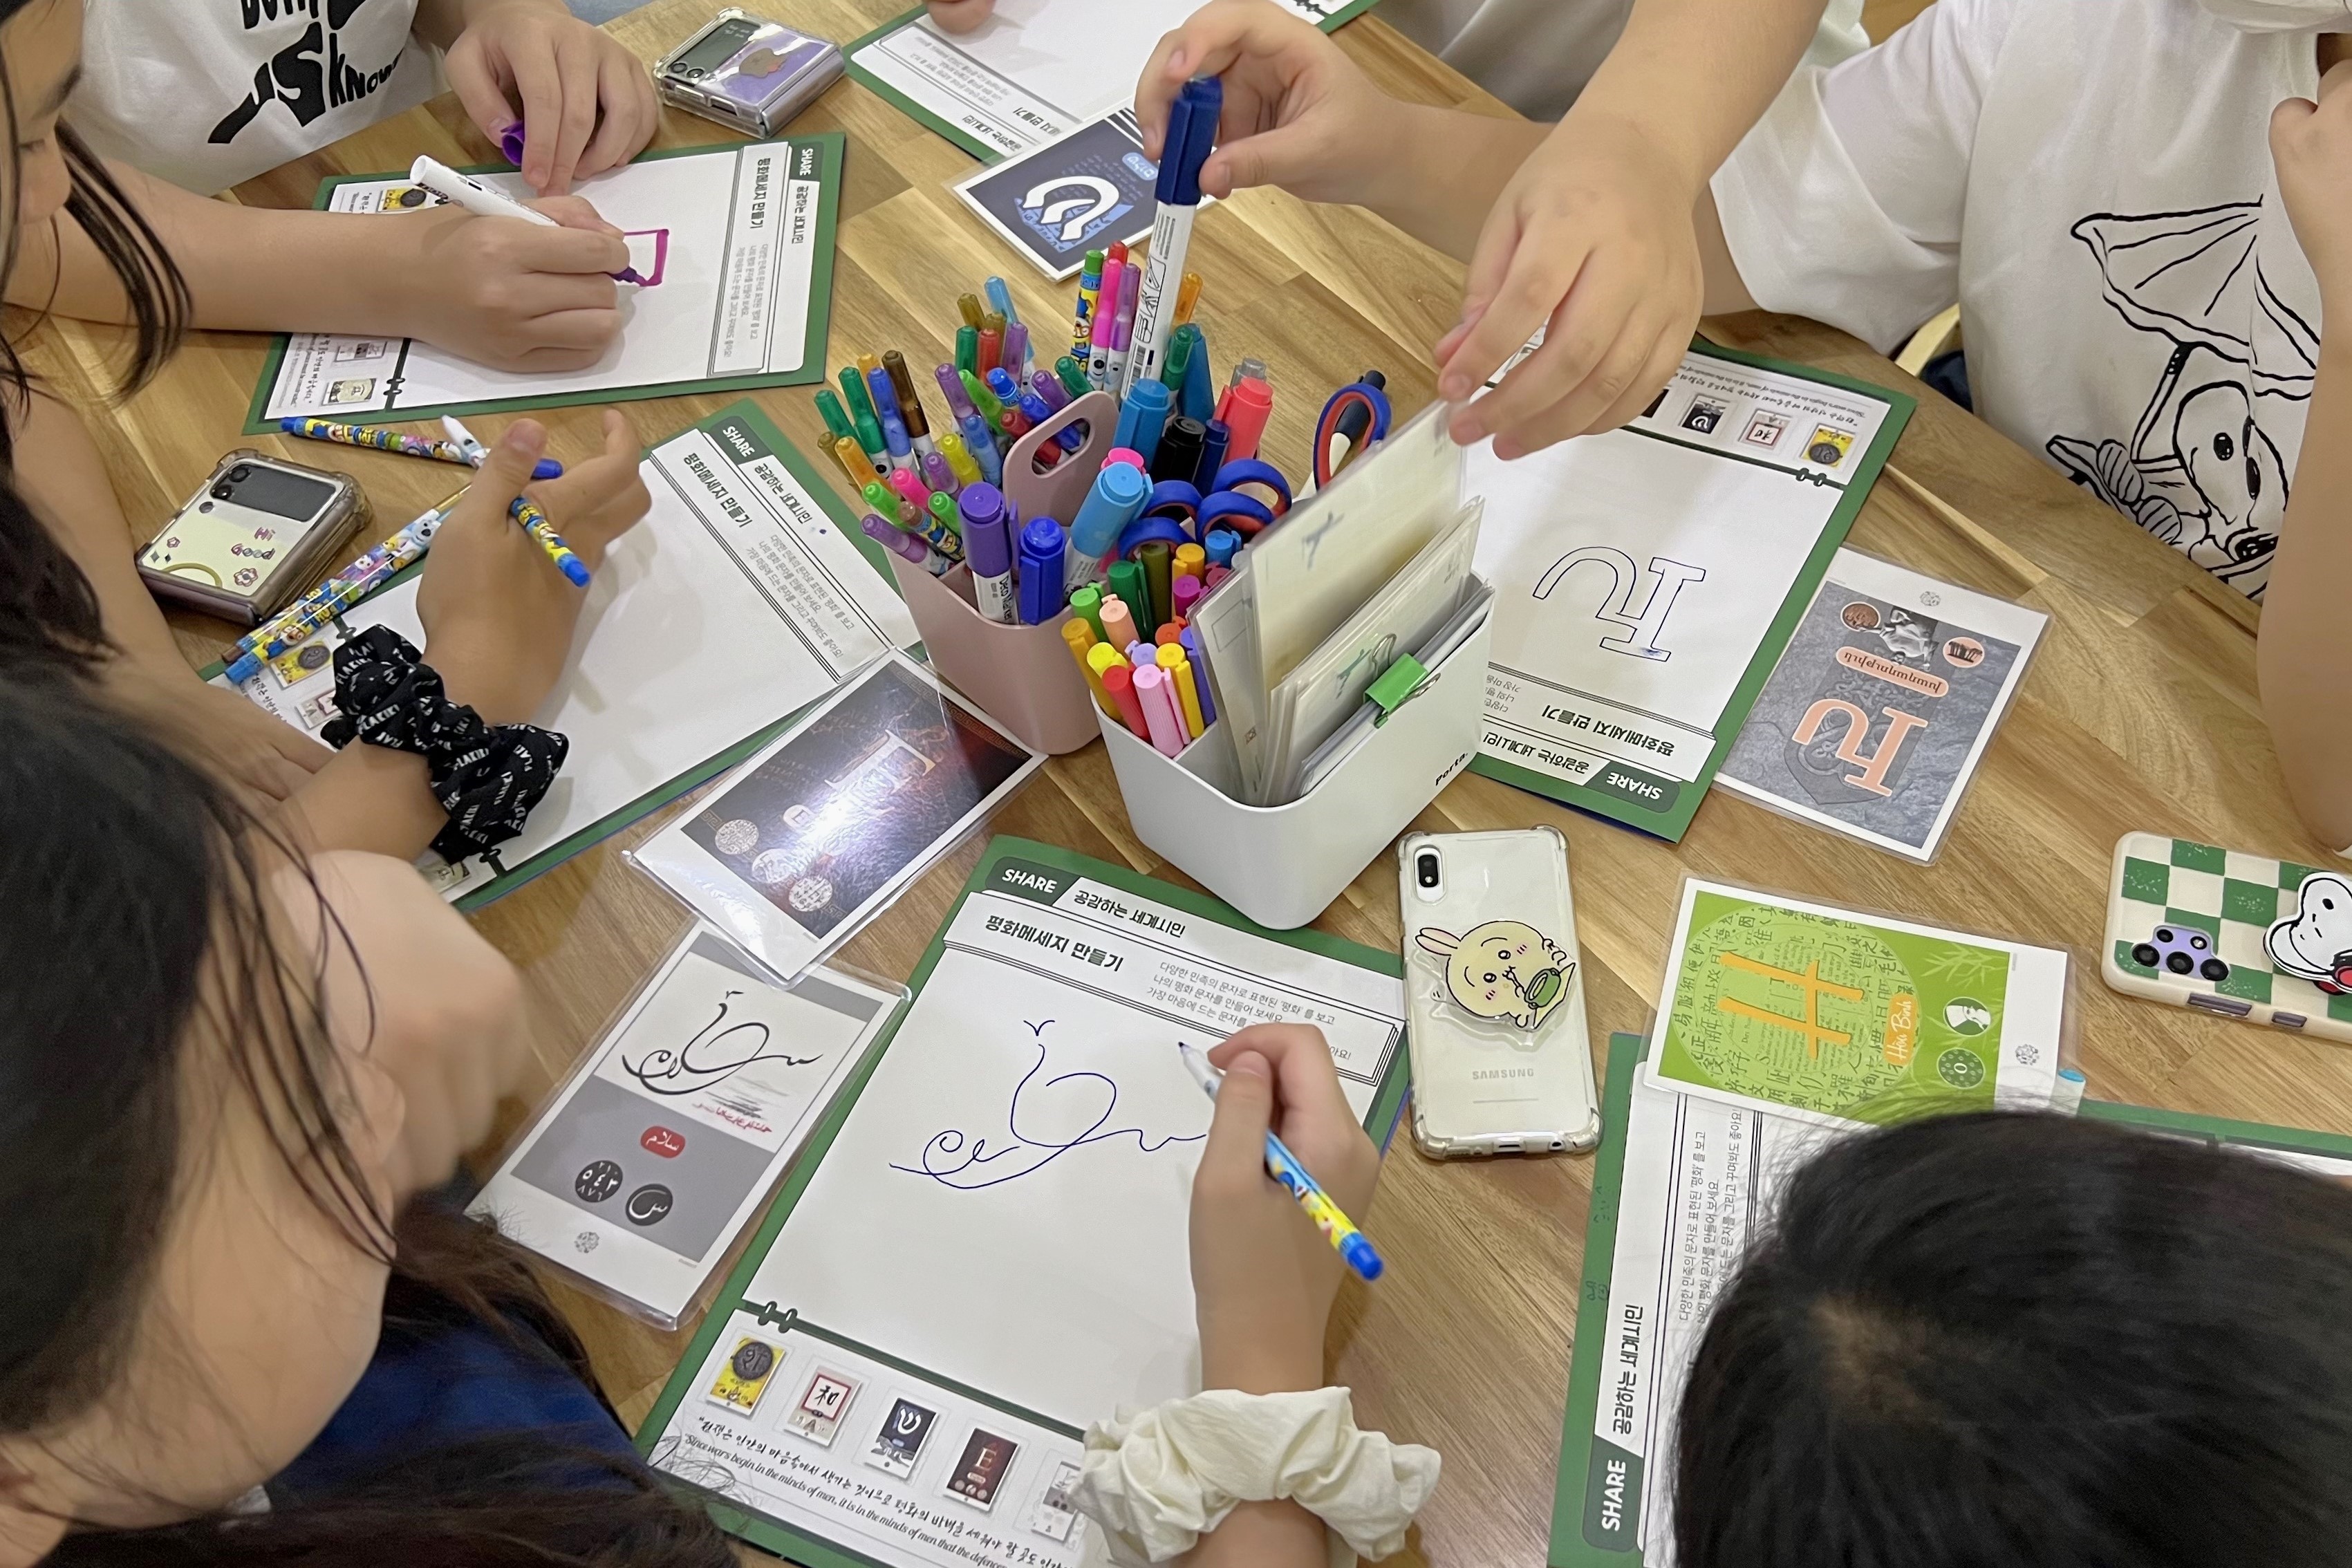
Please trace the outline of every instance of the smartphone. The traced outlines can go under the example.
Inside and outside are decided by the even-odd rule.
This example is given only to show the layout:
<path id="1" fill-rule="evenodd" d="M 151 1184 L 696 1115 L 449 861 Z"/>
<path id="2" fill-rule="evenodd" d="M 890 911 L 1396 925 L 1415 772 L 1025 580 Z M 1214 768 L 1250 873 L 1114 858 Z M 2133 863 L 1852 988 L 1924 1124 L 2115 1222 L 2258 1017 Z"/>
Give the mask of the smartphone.
<path id="1" fill-rule="evenodd" d="M 2352 1044 L 2352 882 L 2343 873 L 2151 833 L 2132 833 L 2119 840 L 2113 863 L 2107 927 L 2101 952 L 2103 975 L 2112 988 L 2132 995 Z"/>
<path id="2" fill-rule="evenodd" d="M 201 489 L 169 520 L 136 558 L 138 568 L 152 595 L 250 626 L 279 608 L 317 575 L 370 512 L 364 494 L 350 474 L 323 471 L 243 448 L 226 457 Z"/>
<path id="3" fill-rule="evenodd" d="M 1406 836 L 1399 847 L 1402 947 L 1407 991 L 1413 1141 L 1424 1154 L 1439 1158 L 1588 1150 L 1598 1144 L 1601 1125 L 1587 1029 L 1565 839 L 1549 826 L 1528 830 Z"/>
<path id="4" fill-rule="evenodd" d="M 688 37 L 653 68 L 658 89 L 663 99 L 695 114 L 770 138 L 844 74 L 845 61 L 840 47 L 833 42 L 730 6 Z"/>

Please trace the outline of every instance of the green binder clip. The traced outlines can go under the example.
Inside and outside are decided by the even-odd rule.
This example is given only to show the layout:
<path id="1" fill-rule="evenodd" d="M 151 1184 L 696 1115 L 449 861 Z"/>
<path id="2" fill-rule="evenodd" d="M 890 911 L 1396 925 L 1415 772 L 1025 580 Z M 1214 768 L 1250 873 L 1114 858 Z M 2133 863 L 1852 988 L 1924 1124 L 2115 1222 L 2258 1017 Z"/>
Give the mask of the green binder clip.
<path id="1" fill-rule="evenodd" d="M 1381 710 L 1373 721 L 1376 728 L 1383 726 L 1402 707 L 1426 689 L 1430 672 L 1411 654 L 1401 657 L 1366 689 L 1366 698 Z"/>

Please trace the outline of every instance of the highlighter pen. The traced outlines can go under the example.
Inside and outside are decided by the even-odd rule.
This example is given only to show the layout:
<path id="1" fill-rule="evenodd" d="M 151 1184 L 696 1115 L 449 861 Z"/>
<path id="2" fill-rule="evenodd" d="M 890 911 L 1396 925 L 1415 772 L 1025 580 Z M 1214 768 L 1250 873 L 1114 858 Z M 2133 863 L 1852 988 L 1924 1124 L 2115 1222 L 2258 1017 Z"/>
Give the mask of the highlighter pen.
<path id="1" fill-rule="evenodd" d="M 1212 683 L 1208 676 L 1208 668 L 1201 655 L 1198 633 L 1189 626 L 1180 637 L 1180 645 L 1186 648 L 1188 662 L 1192 670 L 1196 698 L 1200 705 L 1204 727 L 1216 721 L 1217 714 L 1213 699 Z"/>
<path id="2" fill-rule="evenodd" d="M 854 361 L 862 376 L 870 378 L 873 374 L 882 368 L 880 359 L 869 351 L 854 355 Z"/>
<path id="3" fill-rule="evenodd" d="M 1199 174 L 1212 150 L 1223 103 L 1222 80 L 1212 76 L 1188 79 L 1171 106 L 1156 179 L 1157 214 L 1133 324 L 1132 371 L 1129 382 L 1160 378 L 1173 321 L 1175 293 L 1181 289 L 1187 252 L 1201 198 Z"/>
<path id="4" fill-rule="evenodd" d="M 1150 611 L 1140 624 L 1157 628 L 1171 619 L 1172 550 L 1165 540 L 1152 540 L 1142 544 L 1135 551 L 1136 558 L 1142 567 Z"/>
<path id="5" fill-rule="evenodd" d="M 883 480 L 878 479 L 868 482 L 860 491 L 861 499 L 869 510 L 895 521 L 902 528 L 911 530 L 917 526 L 916 516 L 912 508 L 903 495 Z"/>
<path id="6" fill-rule="evenodd" d="M 1101 293 L 1092 325 L 1087 369 L 1090 390 L 1106 390 L 1119 289 L 1127 267 L 1122 255 L 1106 258 Z"/>
<path id="7" fill-rule="evenodd" d="M 1173 317 L 1174 324 L 1182 325 L 1191 323 L 1202 288 L 1202 274 L 1188 270 L 1183 275 L 1178 294 Z"/>
<path id="8" fill-rule="evenodd" d="M 934 374 L 958 423 L 964 446 L 985 482 L 992 484 L 1000 483 L 1002 469 L 1000 457 L 992 431 L 971 398 L 965 380 L 950 365 L 942 364 L 937 367 Z"/>
<path id="9" fill-rule="evenodd" d="M 1176 757 L 1184 749 L 1185 738 L 1180 712 L 1167 689 L 1168 675 L 1154 663 L 1138 665 L 1133 673 L 1134 689 L 1144 710 L 1150 738 L 1155 749 L 1166 756 Z"/>
<path id="10" fill-rule="evenodd" d="M 1064 622 L 1060 628 L 1066 645 L 1069 647 L 1097 706 L 1106 716 L 1118 717 L 1117 710 L 1103 687 L 1100 675 L 1090 660 L 1089 656 L 1098 645 L 1092 632 L 1083 620 L 1074 617 Z"/>
<path id="11" fill-rule="evenodd" d="M 957 328 L 952 359 L 954 366 L 959 372 L 971 371 L 976 373 L 978 368 L 978 328 L 967 325 Z"/>
<path id="12" fill-rule="evenodd" d="M 979 332 L 979 357 L 978 371 L 983 376 L 1003 363 L 1003 351 L 1006 323 L 1001 315 L 992 311 L 984 320 Z"/>
<path id="13" fill-rule="evenodd" d="M 1086 372 L 1076 360 L 1069 356 L 1062 356 L 1055 361 L 1054 374 L 1072 399 L 1085 395 L 1092 389 L 1087 380 Z"/>
<path id="14" fill-rule="evenodd" d="M 963 521 L 963 542 L 975 593 L 975 606 L 983 619 L 1007 625 L 1017 623 L 1012 542 L 1009 532 L 1010 509 L 995 486 L 984 483 L 967 488 L 957 500 Z"/>
<path id="15" fill-rule="evenodd" d="M 887 464 L 887 445 L 862 374 L 852 367 L 844 367 L 838 374 L 844 401 L 852 416 L 858 442 L 879 468 Z"/>
<path id="16" fill-rule="evenodd" d="M 992 275 L 984 279 L 983 289 L 989 309 L 1003 316 L 1008 327 L 1019 323 L 1020 320 L 1005 279 L 1000 276 Z"/>
<path id="17" fill-rule="evenodd" d="M 1045 453 L 1056 454 L 1047 458 L 1049 464 L 1059 460 L 1059 454 L 1074 454 L 1083 446 L 1083 439 L 1075 425 L 1066 425 L 1055 433 L 1055 446 L 1045 449 Z M 1033 392 L 1024 392 L 1019 395 L 1018 405 L 1033 427 L 1052 417 L 1054 411 L 1040 395 Z"/>
<path id="18" fill-rule="evenodd" d="M 943 430 L 936 439 L 942 457 L 949 466 L 956 481 L 956 489 L 969 484 L 982 482 L 983 474 L 962 437 L 954 431 Z"/>
<path id="19" fill-rule="evenodd" d="M 1076 617 L 1087 626 L 1096 640 L 1100 641 L 1104 636 L 1101 621 L 1102 594 L 1099 587 L 1088 583 L 1075 589 L 1068 596 L 1068 607 Z"/>
<path id="20" fill-rule="evenodd" d="M 954 562 L 964 559 L 964 549 L 961 534 L 961 520 L 955 499 L 943 493 L 934 492 L 929 494 L 922 532 L 931 545 Z"/>
<path id="21" fill-rule="evenodd" d="M 958 296 L 957 306 L 961 321 L 976 331 L 982 325 L 984 318 L 984 309 L 978 296 L 969 291 Z"/>
<path id="22" fill-rule="evenodd" d="M 1090 250 L 1087 254 L 1082 267 L 1075 313 L 1072 341 L 1072 355 L 1084 354 L 1090 345 L 1092 318 L 1100 291 L 1101 277 L 1105 258 L 1102 250 Z"/>
<path id="23" fill-rule="evenodd" d="M 878 514 L 868 512 L 860 519 L 861 530 L 887 549 L 935 575 L 940 575 L 951 569 L 951 563 L 920 539 L 894 526 Z"/>
<path id="24" fill-rule="evenodd" d="M 877 407 L 887 445 L 888 467 L 893 472 L 912 474 L 916 461 L 911 441 L 903 420 L 895 407 Z"/>
<path id="25" fill-rule="evenodd" d="M 1185 375 L 1199 333 L 1189 322 L 1174 329 L 1171 333 L 1168 350 L 1159 379 L 1173 392 L 1180 392 L 1184 384 Z"/>
<path id="26" fill-rule="evenodd" d="M 912 510 L 913 520 L 908 526 L 920 530 L 926 526 L 927 510 L 931 493 L 917 474 L 910 469 L 894 469 L 884 481 L 899 494 Z"/>
<path id="27" fill-rule="evenodd" d="M 994 429 L 1002 429 L 1003 404 L 989 388 L 982 377 L 966 372 L 961 379 L 970 399 L 983 419 Z"/>
<path id="28" fill-rule="evenodd" d="M 936 448 L 928 428 L 928 421 L 904 356 L 897 349 L 884 353 L 882 361 L 911 442 L 919 454 L 927 457 L 935 454 Z"/>
<path id="29" fill-rule="evenodd" d="M 1376 1249 L 1339 1208 L 1271 1130 L 1265 1135 L 1265 1162 L 1269 1174 L 1291 1194 L 1350 1268 L 1368 1282 L 1378 1279 L 1385 1267 Z M 1201 1051 L 1181 1041 L 1178 1047 L 1186 1068 L 1212 1100 L 1215 1100 L 1223 1076 Z"/>
<path id="30" fill-rule="evenodd" d="M 1123 398 L 1129 389 L 1126 374 L 1132 355 L 1134 323 L 1142 277 L 1141 268 L 1130 266 L 1121 273 L 1119 302 L 1107 371 L 1106 389 Z"/>
<path id="31" fill-rule="evenodd" d="M 1104 670 L 1102 678 L 1105 689 L 1118 709 L 1122 721 L 1130 732 L 1148 742 L 1150 739 L 1148 717 L 1132 686 L 1136 671 L 1123 663 Z"/>
<path id="32" fill-rule="evenodd" d="M 854 437 L 840 437 L 831 443 L 831 447 L 854 491 L 861 489 L 864 484 L 879 476 L 872 462 Z"/>
<path id="33" fill-rule="evenodd" d="M 842 437 L 856 437 L 856 431 L 839 398 L 830 387 L 821 387 L 814 395 L 815 405 L 828 430 L 828 446 Z"/>
<path id="34" fill-rule="evenodd" d="M 1006 369 L 1018 380 L 1024 380 L 1028 374 L 1029 348 L 1027 326 L 1016 320 L 1010 320 L 1005 327 L 1000 354 L 1000 366 Z"/>
<path id="35" fill-rule="evenodd" d="M 938 494 L 953 495 L 962 485 L 943 453 L 935 449 L 922 455 L 919 465 L 919 472 L 927 487 Z"/>

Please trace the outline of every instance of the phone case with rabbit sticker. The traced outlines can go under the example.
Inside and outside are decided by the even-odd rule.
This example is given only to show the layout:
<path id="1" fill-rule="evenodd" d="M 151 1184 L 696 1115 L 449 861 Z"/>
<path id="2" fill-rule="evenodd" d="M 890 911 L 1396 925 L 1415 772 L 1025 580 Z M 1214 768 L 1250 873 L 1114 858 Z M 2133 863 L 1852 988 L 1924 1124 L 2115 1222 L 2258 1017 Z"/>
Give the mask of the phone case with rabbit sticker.
<path id="1" fill-rule="evenodd" d="M 1553 828 L 1406 837 L 1400 845 L 1400 893 L 1408 1002 L 1413 1140 L 1425 1154 L 1439 1158 L 1589 1149 L 1598 1142 L 1601 1123 L 1588 1037 L 1564 838 Z"/>

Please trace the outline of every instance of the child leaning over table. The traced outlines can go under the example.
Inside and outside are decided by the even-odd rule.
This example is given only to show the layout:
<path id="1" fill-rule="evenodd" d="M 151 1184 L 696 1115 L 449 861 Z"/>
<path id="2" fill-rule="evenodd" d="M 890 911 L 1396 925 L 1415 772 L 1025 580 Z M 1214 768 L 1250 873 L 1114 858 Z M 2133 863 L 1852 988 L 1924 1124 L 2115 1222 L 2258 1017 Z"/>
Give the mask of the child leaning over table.
<path id="1" fill-rule="evenodd" d="M 2352 14 L 2340 0 L 1943 0 L 1886 42 L 1832 68 L 1804 68 L 1713 177 L 1698 213 L 1710 312 L 1760 307 L 1813 316 L 1890 350 L 1955 298 L 1961 303 L 1976 411 L 2163 541 L 2265 606 L 2259 657 L 2263 711 L 2298 813 L 2330 845 L 2352 845 L 2352 731 L 2339 713 L 2352 675 L 2352 337 L 2323 348 L 2326 306 L 2352 313 Z M 1270 79 L 1255 91 L 1283 126 L 1318 118 L 1323 163 L 1286 177 L 1322 196 L 1413 213 L 1427 228 L 1473 234 L 1542 128 L 1393 104 L 1371 90 L 1286 92 L 1283 85 L 1345 77 L 1354 68 L 1315 31 L 1232 5 L 1202 11 L 1162 46 Z M 1516 416 L 1508 385 L 1457 419 L 1455 435 L 1471 438 Z M 1218 153 L 1247 155 L 1247 137 Z"/>

